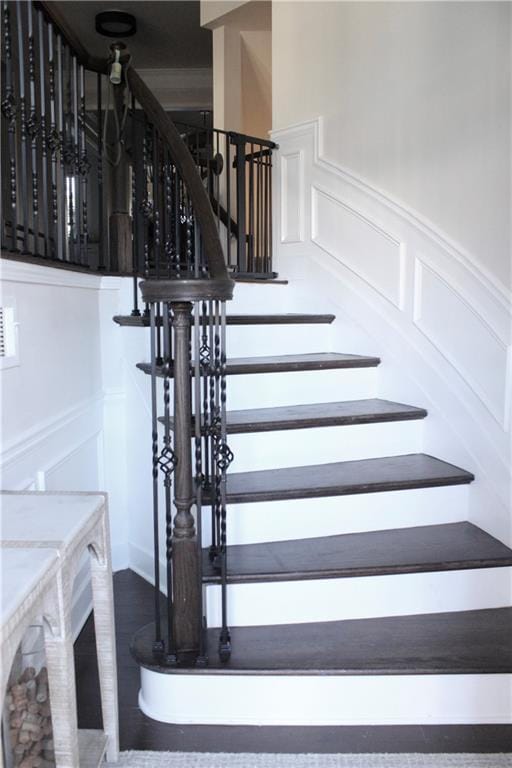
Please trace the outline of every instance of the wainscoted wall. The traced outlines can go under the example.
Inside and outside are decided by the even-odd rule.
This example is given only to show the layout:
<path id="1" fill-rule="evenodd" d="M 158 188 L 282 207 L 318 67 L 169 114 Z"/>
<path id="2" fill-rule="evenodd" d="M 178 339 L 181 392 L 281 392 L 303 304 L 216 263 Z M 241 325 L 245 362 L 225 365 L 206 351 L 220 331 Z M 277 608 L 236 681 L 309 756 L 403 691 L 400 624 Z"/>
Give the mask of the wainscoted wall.
<path id="1" fill-rule="evenodd" d="M 0 461 L 3 489 L 23 490 L 88 491 L 107 490 L 109 494 L 114 568 L 119 569 L 127 566 L 127 547 L 124 528 L 125 458 L 122 450 L 124 415 L 123 367 L 111 360 L 113 349 L 107 349 L 112 316 L 118 309 L 120 281 L 40 266 L 3 260 L 1 269 L 2 285 L 2 306 L 15 305 L 19 359 L 16 364 L 0 371 L 2 398 L 2 438 Z M 76 578 L 73 611 L 73 627 L 77 634 L 91 609 L 89 566 L 85 560 Z"/>
<path id="2" fill-rule="evenodd" d="M 470 488 L 470 519 L 503 540 L 512 543 L 510 502 L 511 474 L 510 402 L 512 394 L 512 305 L 509 291 L 479 263 L 478 257 L 468 253 L 418 214 L 328 159 L 323 152 L 323 124 L 321 118 L 274 132 L 272 137 L 280 146 L 275 176 L 276 268 L 294 290 L 296 306 L 334 311 L 339 318 L 333 329 L 333 349 L 346 352 L 373 352 L 384 360 L 379 372 L 379 395 L 404 400 L 430 409 L 423 435 L 423 449 L 474 471 L 478 480 Z"/>

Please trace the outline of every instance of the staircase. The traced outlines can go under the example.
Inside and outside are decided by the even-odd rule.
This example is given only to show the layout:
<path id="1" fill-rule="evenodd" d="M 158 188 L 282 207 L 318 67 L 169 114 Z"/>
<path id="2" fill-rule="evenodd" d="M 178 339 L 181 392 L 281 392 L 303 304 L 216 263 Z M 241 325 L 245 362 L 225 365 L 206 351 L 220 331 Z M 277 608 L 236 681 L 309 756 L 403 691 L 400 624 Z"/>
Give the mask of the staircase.
<path id="1" fill-rule="evenodd" d="M 227 357 L 228 393 L 226 429 L 236 459 L 227 477 L 227 606 L 232 648 L 230 659 L 222 662 L 217 653 L 221 623 L 220 572 L 210 555 L 208 532 L 203 528 L 202 579 L 206 593 L 207 667 L 171 668 L 156 661 L 152 648 L 154 628 L 151 624 L 137 632 L 130 646 L 142 672 L 141 707 L 150 717 L 169 722 L 311 724 L 492 721 L 492 715 L 482 711 L 483 700 L 504 697 L 512 667 L 512 610 L 501 600 L 503 579 L 497 569 L 512 565 L 512 550 L 467 520 L 467 491 L 475 476 L 462 468 L 413 449 L 420 445 L 422 424 L 428 415 L 424 407 L 375 398 L 378 357 L 334 352 L 277 354 L 287 348 L 296 352 L 302 343 L 327 346 L 333 315 L 270 312 L 266 314 L 227 314 L 228 353 L 250 350 L 255 328 L 261 334 L 257 357 Z M 246 286 L 237 305 L 286 306 L 289 286 Z M 121 327 L 145 326 L 146 318 L 114 317 Z M 471 703 L 471 690 L 476 686 L 479 704 Z M 138 363 L 141 372 L 150 373 L 150 363 Z M 348 399 L 331 400 L 336 391 Z M 442 681 L 450 680 L 450 695 Z M 274 392 L 276 405 L 268 406 Z"/>
<path id="2" fill-rule="evenodd" d="M 471 494 L 479 491 L 472 472 L 422 451 L 425 419 L 444 437 L 437 421 L 419 403 L 407 404 L 379 397 L 380 358 L 361 348 L 341 350 L 330 329 L 344 325 L 332 313 L 301 313 L 308 301 L 320 300 L 303 289 L 277 279 L 273 270 L 272 170 L 274 142 L 215 129 L 201 137 L 177 129 L 124 53 L 121 84 L 108 84 L 112 59 L 92 59 L 50 3 L 4 3 L 5 98 L 2 102 L 9 170 L 3 202 L 2 250 L 10 258 L 129 279 L 133 292 L 132 314 L 113 318 L 126 334 L 142 334 L 148 357 L 134 361 L 150 382 L 135 419 L 150 418 L 143 435 L 152 461 L 147 473 L 137 466 L 135 493 L 151 488 L 137 512 L 143 520 L 137 531 L 146 564 L 137 568 L 154 586 L 154 623 L 137 630 L 130 647 L 141 668 L 140 707 L 150 718 L 171 723 L 302 725 L 362 725 L 508 722 L 511 709 L 512 610 L 509 606 L 512 550 L 472 522 Z M 108 124 L 110 105 L 118 112 L 112 137 L 117 159 L 114 163 L 100 127 Z M 93 86 L 93 99 L 86 91 L 86 72 Z"/>

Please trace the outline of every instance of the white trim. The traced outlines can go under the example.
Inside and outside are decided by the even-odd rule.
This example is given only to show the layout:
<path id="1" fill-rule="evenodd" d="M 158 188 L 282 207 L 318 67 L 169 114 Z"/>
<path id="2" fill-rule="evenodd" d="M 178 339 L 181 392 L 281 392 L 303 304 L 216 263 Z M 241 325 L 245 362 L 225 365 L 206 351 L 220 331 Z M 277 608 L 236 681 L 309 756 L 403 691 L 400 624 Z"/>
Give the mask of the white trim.
<path id="1" fill-rule="evenodd" d="M 93 275 L 66 269 L 54 268 L 41 263 L 41 265 L 2 258 L 0 264 L 0 279 L 4 282 L 28 283 L 64 287 L 70 287 L 84 289 L 97 290 L 101 289 L 101 282 L 106 278 L 99 275 Z"/>
<path id="2" fill-rule="evenodd" d="M 40 421 L 36 427 L 26 430 L 9 443 L 3 443 L 0 455 L 0 467 L 3 468 L 18 460 L 23 455 L 31 450 L 44 440 L 68 426 L 75 420 L 94 408 L 101 405 L 103 398 L 102 393 L 97 396 L 83 401 L 63 411 L 57 417 Z"/>
<path id="3" fill-rule="evenodd" d="M 508 288 L 483 265 L 477 257 L 451 238 L 432 222 L 417 211 L 392 195 L 375 186 L 368 180 L 327 158 L 324 152 L 324 121 L 322 116 L 315 119 L 295 124 L 286 128 L 276 129 L 271 132 L 272 140 L 278 143 L 286 137 L 295 138 L 314 134 L 314 161 L 319 167 L 336 174 L 345 182 L 373 197 L 380 203 L 412 224 L 437 245 L 441 247 L 473 273 L 477 278 L 512 317 L 512 291 Z"/>

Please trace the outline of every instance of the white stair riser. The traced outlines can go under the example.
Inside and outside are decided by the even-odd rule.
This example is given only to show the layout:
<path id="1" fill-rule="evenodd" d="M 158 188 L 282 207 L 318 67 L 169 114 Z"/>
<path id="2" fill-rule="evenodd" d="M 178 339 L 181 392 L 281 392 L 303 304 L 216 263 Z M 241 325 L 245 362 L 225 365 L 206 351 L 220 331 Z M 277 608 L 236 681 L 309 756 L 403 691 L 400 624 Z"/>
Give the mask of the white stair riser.
<path id="1" fill-rule="evenodd" d="M 364 399 L 377 396 L 377 368 L 357 368 L 355 369 L 333 369 L 329 370 L 250 374 L 229 376 L 227 384 L 227 410 L 233 410 L 255 408 L 264 408 L 302 404 Z"/>
<path id="2" fill-rule="evenodd" d="M 291 293 L 289 286 L 276 284 L 270 285 L 237 282 L 235 286 L 232 300 L 226 302 L 226 314 L 260 314 L 271 313 L 304 312 L 304 304 L 302 309 L 290 309 Z"/>
<path id="3" fill-rule="evenodd" d="M 227 326 L 227 358 L 266 355 L 302 354 L 306 352 L 326 352 L 331 351 L 330 334 L 330 326 L 325 324 L 307 324 L 285 325 L 278 324 L 274 325 L 261 325 Z M 348 349 L 342 351 L 351 352 Z"/>
<path id="4" fill-rule="evenodd" d="M 421 452 L 423 425 L 421 421 L 406 421 L 402 422 L 341 426 L 237 435 L 228 435 L 228 442 L 235 458 L 229 469 L 230 473 L 335 462 Z"/>
<path id="5" fill-rule="evenodd" d="M 468 485 L 394 491 L 331 497 L 228 505 L 227 519 L 228 539 L 230 545 L 325 536 L 348 533 L 455 522 L 467 520 Z M 204 544 L 208 546 L 209 510 L 203 509 Z"/>
<path id="6" fill-rule="evenodd" d="M 138 702 L 145 715 L 162 722 L 183 724 L 234 725 L 287 725 L 292 726 L 434 724 L 487 724 L 509 723 L 512 704 L 512 679 L 510 675 L 453 675 L 355 676 L 310 676 L 173 674 L 167 675 L 141 669 L 141 689 Z"/>
<path id="7" fill-rule="evenodd" d="M 377 368 L 357 368 L 355 369 L 335 369 L 315 371 L 294 371 L 290 372 L 231 375 L 227 377 L 227 410 L 236 410 L 253 409 L 327 402 L 336 402 L 350 400 L 357 400 L 377 397 Z M 149 392 L 150 376 L 136 370 L 133 375 L 137 377 L 139 386 Z M 158 390 L 159 416 L 163 411 L 163 379 L 159 378 L 157 384 Z M 147 359 L 149 355 L 141 353 L 133 357 L 134 362 L 139 362 L 143 359 Z M 173 383 L 171 379 L 171 404 L 173 395 Z M 148 394 L 148 408 L 151 401 Z M 145 376 L 146 382 L 142 381 Z"/>
<path id="8" fill-rule="evenodd" d="M 228 623 L 233 626 L 253 626 L 304 623 L 468 610 L 489 608 L 506 607 L 510 604 L 510 568 L 496 568 L 412 574 L 246 584 L 233 584 L 228 587 Z M 207 619 L 209 627 L 221 626 L 221 602 L 220 586 L 212 585 L 207 588 Z"/>

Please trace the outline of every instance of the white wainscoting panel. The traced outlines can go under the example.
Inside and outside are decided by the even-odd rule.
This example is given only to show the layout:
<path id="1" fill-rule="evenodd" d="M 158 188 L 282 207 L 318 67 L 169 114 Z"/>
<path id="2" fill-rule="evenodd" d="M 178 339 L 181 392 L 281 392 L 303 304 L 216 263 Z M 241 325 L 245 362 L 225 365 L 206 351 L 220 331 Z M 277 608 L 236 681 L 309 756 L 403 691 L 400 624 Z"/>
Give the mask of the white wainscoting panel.
<path id="1" fill-rule="evenodd" d="M 430 266 L 420 258 L 415 259 L 415 276 L 416 284 L 414 306 L 414 322 L 463 377 L 503 428 L 507 428 L 506 419 L 506 408 L 508 351 L 507 347 L 486 321 L 461 294 Z"/>
<path id="2" fill-rule="evenodd" d="M 282 242 L 288 243 L 299 242 L 304 239 L 303 226 L 303 205 L 304 193 L 303 170 L 303 155 L 301 151 L 281 155 L 281 169 L 282 175 L 281 198 L 282 203 L 281 212 L 281 234 Z"/>
<path id="3" fill-rule="evenodd" d="M 390 233 L 381 228 L 378 224 L 327 192 L 315 186 L 312 189 L 312 241 L 332 255 L 356 274 L 367 282 L 393 304 L 398 307 L 402 306 L 405 259 L 405 246 Z"/>

